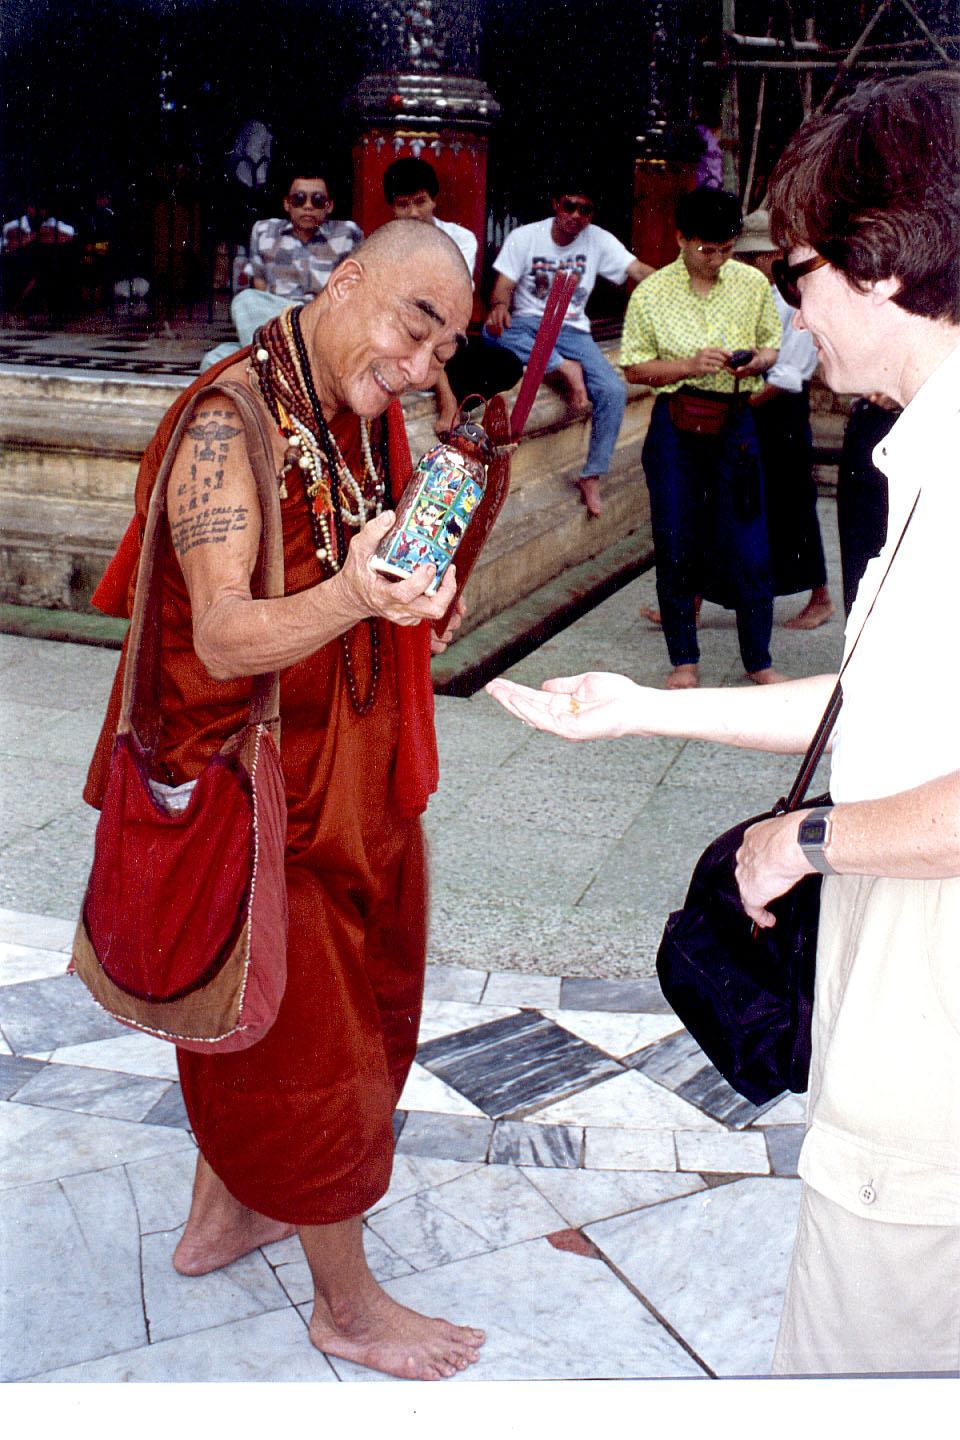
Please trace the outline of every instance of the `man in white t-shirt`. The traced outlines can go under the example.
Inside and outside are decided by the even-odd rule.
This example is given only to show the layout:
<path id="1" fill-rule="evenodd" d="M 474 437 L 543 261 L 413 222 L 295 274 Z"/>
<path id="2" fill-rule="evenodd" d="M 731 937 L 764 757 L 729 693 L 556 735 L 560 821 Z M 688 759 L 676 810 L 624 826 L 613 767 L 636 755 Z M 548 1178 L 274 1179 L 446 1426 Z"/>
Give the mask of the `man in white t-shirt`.
<path id="1" fill-rule="evenodd" d="M 522 373 L 522 366 L 507 352 L 493 351 L 470 335 L 441 373 L 434 388 L 437 410 L 434 428 L 438 435 L 445 436 L 453 426 L 459 403 L 477 393 L 485 399 L 514 385 Z M 473 231 L 455 222 L 440 219 L 436 214 L 440 185 L 432 164 L 422 158 L 404 157 L 393 162 L 383 174 L 383 190 L 386 201 L 392 207 L 395 219 L 413 219 L 436 226 L 449 236 L 458 247 L 475 283 L 479 242 Z"/>
<path id="2" fill-rule="evenodd" d="M 578 484 L 590 518 L 601 514 L 599 478 L 608 472 L 623 416 L 626 397 L 624 383 L 592 339 L 585 308 L 598 275 L 618 285 L 643 280 L 653 269 L 640 261 L 614 235 L 592 224 L 595 205 L 579 184 L 575 182 L 558 190 L 553 203 L 555 217 L 523 226 L 510 233 L 494 263 L 498 274 L 491 297 L 491 308 L 483 334 L 488 343 L 507 349 L 527 363 L 555 274 L 560 270 L 575 270 L 580 278 L 547 365 L 547 374 L 559 374 L 568 387 L 573 412 L 584 410 L 592 403 L 593 415 L 588 452 Z"/>

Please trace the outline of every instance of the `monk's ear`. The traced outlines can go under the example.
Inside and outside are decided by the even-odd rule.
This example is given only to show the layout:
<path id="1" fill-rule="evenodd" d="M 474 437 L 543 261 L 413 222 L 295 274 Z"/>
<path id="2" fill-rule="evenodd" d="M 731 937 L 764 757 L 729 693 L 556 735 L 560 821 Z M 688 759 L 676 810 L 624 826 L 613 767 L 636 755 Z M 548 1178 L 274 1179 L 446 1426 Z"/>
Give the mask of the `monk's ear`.
<path id="1" fill-rule="evenodd" d="M 356 260 L 349 255 L 338 263 L 327 282 L 326 291 L 333 302 L 339 302 L 347 298 L 354 289 L 362 282 L 365 277 L 364 267 Z"/>

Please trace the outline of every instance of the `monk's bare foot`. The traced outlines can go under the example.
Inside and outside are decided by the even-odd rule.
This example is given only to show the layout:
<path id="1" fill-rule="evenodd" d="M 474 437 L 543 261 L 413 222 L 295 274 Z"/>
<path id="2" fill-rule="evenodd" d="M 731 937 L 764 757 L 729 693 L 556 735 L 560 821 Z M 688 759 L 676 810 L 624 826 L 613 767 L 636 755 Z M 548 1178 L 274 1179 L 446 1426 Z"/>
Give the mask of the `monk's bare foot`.
<path id="1" fill-rule="evenodd" d="M 181 1275 L 193 1277 L 203 1275 L 223 1267 L 261 1247 L 296 1235 L 296 1227 L 244 1209 L 233 1223 L 188 1224 L 174 1252 L 173 1266 Z"/>
<path id="2" fill-rule="evenodd" d="M 784 622 L 784 628 L 799 630 L 809 630 L 817 628 L 825 623 L 833 616 L 835 609 L 832 600 L 818 601 L 811 599 L 800 613 Z"/>
<path id="3" fill-rule="evenodd" d="M 698 666 L 694 664 L 684 664 L 675 667 L 667 678 L 666 685 L 667 690 L 676 690 L 688 688 L 697 688 L 699 684 Z"/>
<path id="4" fill-rule="evenodd" d="M 598 518 L 602 512 L 602 505 L 600 494 L 599 478 L 595 476 L 583 476 L 577 482 L 581 493 L 582 499 L 587 509 L 590 518 Z"/>
<path id="5" fill-rule="evenodd" d="M 747 672 L 747 677 L 752 683 L 760 685 L 785 683 L 788 678 L 771 667 L 755 672 Z"/>
<path id="6" fill-rule="evenodd" d="M 379 1287 L 365 1288 L 364 1299 L 348 1310 L 344 1307 L 336 1319 L 325 1301 L 317 1300 L 309 1327 L 310 1340 L 322 1352 L 404 1379 L 435 1380 L 451 1377 L 475 1363 L 486 1337 L 483 1331 L 454 1325 L 444 1320 L 421 1315 L 397 1303 Z"/>

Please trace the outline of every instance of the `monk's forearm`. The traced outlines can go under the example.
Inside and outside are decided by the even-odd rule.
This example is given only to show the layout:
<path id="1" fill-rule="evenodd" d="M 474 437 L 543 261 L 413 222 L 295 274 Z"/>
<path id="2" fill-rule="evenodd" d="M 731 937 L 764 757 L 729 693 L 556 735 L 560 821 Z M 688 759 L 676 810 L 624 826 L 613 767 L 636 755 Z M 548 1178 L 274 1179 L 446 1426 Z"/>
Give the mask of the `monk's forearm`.
<path id="1" fill-rule="evenodd" d="M 213 680 L 227 680 L 289 667 L 305 659 L 355 625 L 363 616 L 350 604 L 337 575 L 295 595 L 257 601 L 239 591 L 221 591 L 202 613 L 195 613 L 193 631 L 194 649 Z"/>

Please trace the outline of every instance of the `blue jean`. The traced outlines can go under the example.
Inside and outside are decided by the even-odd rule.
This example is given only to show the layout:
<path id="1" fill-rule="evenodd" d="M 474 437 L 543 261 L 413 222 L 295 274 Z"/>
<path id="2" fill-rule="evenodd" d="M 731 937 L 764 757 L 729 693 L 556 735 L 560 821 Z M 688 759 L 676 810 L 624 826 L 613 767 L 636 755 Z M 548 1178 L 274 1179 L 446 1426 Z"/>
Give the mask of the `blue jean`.
<path id="1" fill-rule="evenodd" d="M 762 480 L 756 436 L 750 411 L 746 407 L 736 412 L 720 437 L 705 437 L 676 430 L 671 420 L 667 395 L 656 400 L 641 456 L 650 496 L 658 597 L 665 639 L 672 665 L 695 664 L 699 659 L 695 605 L 698 594 L 735 610 L 741 656 L 748 674 L 769 668 L 773 610 Z"/>
<path id="2" fill-rule="evenodd" d="M 201 372 L 240 348 L 250 345 L 255 331 L 271 319 L 277 316 L 290 305 L 302 303 L 299 299 L 281 296 L 250 287 L 238 290 L 231 303 L 231 317 L 237 331 L 238 341 L 222 343 L 204 355 L 200 368 Z"/>
<path id="3" fill-rule="evenodd" d="M 626 392 L 624 384 L 588 333 L 569 326 L 562 326 L 546 367 L 547 372 L 558 369 L 564 359 L 577 361 L 582 367 L 585 386 L 593 407 L 590 441 L 581 476 L 603 475 L 608 472 L 625 410 Z M 511 316 L 511 325 L 495 338 L 484 328 L 481 333 L 485 342 L 510 351 L 525 364 L 530 358 L 540 319 L 533 316 Z"/>

